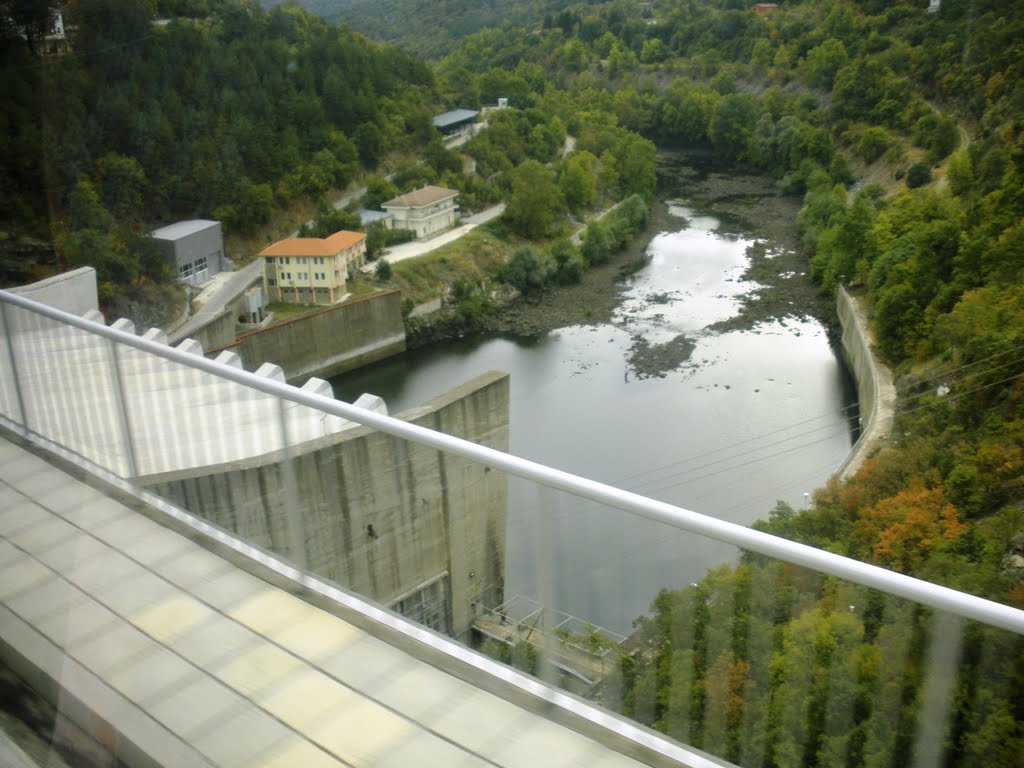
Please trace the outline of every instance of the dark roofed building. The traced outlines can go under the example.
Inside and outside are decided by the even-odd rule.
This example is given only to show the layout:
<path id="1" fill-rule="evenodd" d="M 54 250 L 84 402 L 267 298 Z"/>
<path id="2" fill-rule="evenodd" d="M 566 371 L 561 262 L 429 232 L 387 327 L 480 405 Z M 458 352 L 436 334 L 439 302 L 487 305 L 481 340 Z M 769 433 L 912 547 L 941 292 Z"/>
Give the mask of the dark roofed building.
<path id="1" fill-rule="evenodd" d="M 436 128 L 443 134 L 448 135 L 455 133 L 476 122 L 479 112 L 474 110 L 462 109 L 457 109 L 436 116 L 432 119 Z"/>

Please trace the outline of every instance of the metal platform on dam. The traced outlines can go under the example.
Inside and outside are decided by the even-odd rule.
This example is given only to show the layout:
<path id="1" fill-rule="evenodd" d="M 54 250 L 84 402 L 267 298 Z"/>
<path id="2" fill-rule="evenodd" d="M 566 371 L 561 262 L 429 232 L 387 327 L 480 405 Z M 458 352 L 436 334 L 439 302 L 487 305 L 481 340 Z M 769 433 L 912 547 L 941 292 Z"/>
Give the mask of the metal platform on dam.
<path id="1" fill-rule="evenodd" d="M 252 574 L 187 537 L 160 524 L 25 447 L 0 438 L 0 644 L 8 663 L 40 690 L 48 689 L 80 723 L 101 723 L 96 737 L 128 764 L 325 766 L 330 765 L 561 765 L 602 766 L 642 764 L 605 744 L 449 673 L 398 644 L 391 643 Z"/>

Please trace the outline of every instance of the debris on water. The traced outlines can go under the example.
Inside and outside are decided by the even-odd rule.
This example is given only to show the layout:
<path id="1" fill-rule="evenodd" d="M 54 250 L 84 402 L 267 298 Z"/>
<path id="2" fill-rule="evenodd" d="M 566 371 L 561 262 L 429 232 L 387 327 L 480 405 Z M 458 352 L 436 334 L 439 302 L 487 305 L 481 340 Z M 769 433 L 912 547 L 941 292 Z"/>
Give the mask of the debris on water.
<path id="1" fill-rule="evenodd" d="M 627 361 L 638 378 L 663 377 L 669 371 L 675 370 L 688 361 L 697 344 L 683 333 L 666 342 L 659 344 L 652 344 L 646 338 L 638 336 L 633 338 L 633 343 L 628 352 Z"/>

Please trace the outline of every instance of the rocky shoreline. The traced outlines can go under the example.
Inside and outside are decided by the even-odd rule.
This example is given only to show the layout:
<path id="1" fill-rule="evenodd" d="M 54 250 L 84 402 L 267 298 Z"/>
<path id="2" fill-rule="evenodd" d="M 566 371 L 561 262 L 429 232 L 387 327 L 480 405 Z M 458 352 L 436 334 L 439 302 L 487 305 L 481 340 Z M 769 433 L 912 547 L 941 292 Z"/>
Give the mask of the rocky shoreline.
<path id="1" fill-rule="evenodd" d="M 699 153 L 662 153 L 659 165 L 662 187 L 652 207 L 647 226 L 628 247 L 607 264 L 587 270 L 580 283 L 551 289 L 533 298 L 518 297 L 506 303 L 489 302 L 483 310 L 468 317 L 451 308 L 408 322 L 408 347 L 413 349 L 478 334 L 492 334 L 531 337 L 574 325 L 612 324 L 626 288 L 624 277 L 645 263 L 647 245 L 657 233 L 679 228 L 680 220 L 670 212 L 669 202 L 677 199 L 722 221 L 722 229 L 757 240 L 747 251 L 751 261 L 742 279 L 758 283 L 758 287 L 744 296 L 739 314 L 709 327 L 710 333 L 737 330 L 755 331 L 760 323 L 787 318 L 813 318 L 822 323 L 832 337 L 838 338 L 838 323 L 831 300 L 819 291 L 807 274 L 807 258 L 800 248 L 796 218 L 802 204 L 799 198 L 781 194 L 771 176 L 707 170 L 708 157 Z M 663 344 L 652 344 L 637 336 L 629 353 L 629 363 L 638 377 L 661 376 L 687 362 L 695 341 L 682 336 Z M 668 296 L 663 301 L 682 300 Z M 656 295 L 650 301 L 662 301 Z"/>

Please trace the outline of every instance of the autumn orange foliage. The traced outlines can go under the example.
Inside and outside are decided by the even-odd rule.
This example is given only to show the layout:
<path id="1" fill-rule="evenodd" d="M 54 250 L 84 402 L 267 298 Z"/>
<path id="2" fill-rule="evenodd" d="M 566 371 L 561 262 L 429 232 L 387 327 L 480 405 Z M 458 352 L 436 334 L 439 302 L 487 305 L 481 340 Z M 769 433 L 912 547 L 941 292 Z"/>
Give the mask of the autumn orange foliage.
<path id="1" fill-rule="evenodd" d="M 955 540 L 967 527 L 959 520 L 955 507 L 946 500 L 940 488 L 927 488 L 917 480 L 903 490 L 862 510 L 854 526 L 856 542 L 863 552 L 869 552 L 876 563 L 906 572 L 916 564 L 924 560 L 938 542 Z"/>

